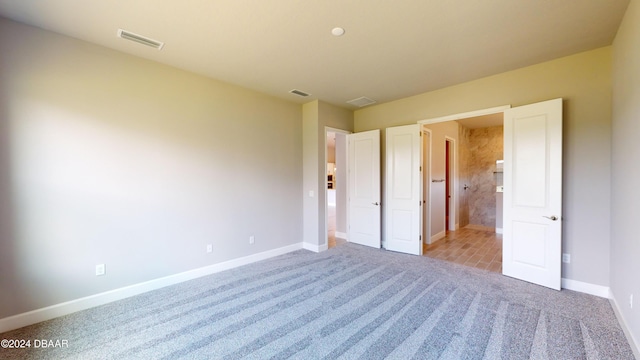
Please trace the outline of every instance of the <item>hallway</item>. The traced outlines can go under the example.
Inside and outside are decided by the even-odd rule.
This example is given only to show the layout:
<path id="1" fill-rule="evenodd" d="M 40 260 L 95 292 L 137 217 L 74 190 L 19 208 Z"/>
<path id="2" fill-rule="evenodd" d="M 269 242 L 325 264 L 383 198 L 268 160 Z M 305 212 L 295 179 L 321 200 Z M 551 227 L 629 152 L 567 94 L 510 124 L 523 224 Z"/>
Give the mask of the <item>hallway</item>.
<path id="1" fill-rule="evenodd" d="M 346 243 L 346 239 L 336 238 L 335 234 L 336 232 L 336 205 L 328 205 L 328 220 L 327 218 L 328 225 L 328 238 L 327 240 L 328 244 L 328 248 L 332 248 L 339 245 Z"/>

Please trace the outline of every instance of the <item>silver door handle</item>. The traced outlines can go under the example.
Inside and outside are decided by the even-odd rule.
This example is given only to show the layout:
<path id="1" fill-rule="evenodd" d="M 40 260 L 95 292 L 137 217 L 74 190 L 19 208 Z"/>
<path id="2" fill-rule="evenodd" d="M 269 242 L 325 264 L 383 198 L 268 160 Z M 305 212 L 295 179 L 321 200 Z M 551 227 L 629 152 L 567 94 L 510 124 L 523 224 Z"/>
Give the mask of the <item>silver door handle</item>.
<path id="1" fill-rule="evenodd" d="M 377 206 L 381 205 L 377 202 L 372 203 L 373 205 Z"/>
<path id="2" fill-rule="evenodd" d="M 553 221 L 559 220 L 558 219 L 558 217 L 556 216 L 542 216 L 549 219 Z"/>

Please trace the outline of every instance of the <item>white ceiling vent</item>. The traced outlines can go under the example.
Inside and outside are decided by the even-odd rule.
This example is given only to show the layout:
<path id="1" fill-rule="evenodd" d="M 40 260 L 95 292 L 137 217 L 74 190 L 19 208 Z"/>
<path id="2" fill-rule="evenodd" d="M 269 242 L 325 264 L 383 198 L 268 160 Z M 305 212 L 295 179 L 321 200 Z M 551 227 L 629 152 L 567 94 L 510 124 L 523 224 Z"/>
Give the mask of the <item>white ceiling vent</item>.
<path id="1" fill-rule="evenodd" d="M 159 41 L 136 34 L 122 29 L 118 29 L 118 34 L 117 32 L 118 37 L 128 40 L 132 41 L 160 50 L 164 45 L 164 43 Z"/>
<path id="2" fill-rule="evenodd" d="M 311 95 L 311 94 L 304 92 L 300 90 L 294 89 L 293 89 L 289 91 L 290 93 L 303 97 L 307 97 Z"/>
<path id="3" fill-rule="evenodd" d="M 362 107 L 376 103 L 376 101 L 366 97 L 360 97 L 346 102 L 357 107 Z"/>

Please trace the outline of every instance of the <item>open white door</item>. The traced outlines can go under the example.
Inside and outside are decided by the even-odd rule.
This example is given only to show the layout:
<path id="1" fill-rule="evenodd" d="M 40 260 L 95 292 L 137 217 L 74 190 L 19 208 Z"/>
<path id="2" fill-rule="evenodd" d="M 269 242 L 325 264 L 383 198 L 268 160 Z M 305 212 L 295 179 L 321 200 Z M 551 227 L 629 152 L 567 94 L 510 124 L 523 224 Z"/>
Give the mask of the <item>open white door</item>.
<path id="1" fill-rule="evenodd" d="M 504 197 L 503 274 L 509 276 L 558 290 L 561 288 L 562 185 L 562 99 L 552 100 L 505 110 L 504 115 Z"/>
<path id="2" fill-rule="evenodd" d="M 421 175 L 421 135 L 420 124 L 386 128 L 386 183 L 384 221 L 385 226 L 384 247 L 388 250 L 418 255 L 422 255 L 421 228 L 421 192 L 422 188 Z"/>
<path id="3" fill-rule="evenodd" d="M 349 217 L 348 242 L 379 248 L 381 244 L 380 187 L 380 130 L 372 130 L 348 135 L 348 146 L 349 158 L 348 162 L 349 172 Z"/>

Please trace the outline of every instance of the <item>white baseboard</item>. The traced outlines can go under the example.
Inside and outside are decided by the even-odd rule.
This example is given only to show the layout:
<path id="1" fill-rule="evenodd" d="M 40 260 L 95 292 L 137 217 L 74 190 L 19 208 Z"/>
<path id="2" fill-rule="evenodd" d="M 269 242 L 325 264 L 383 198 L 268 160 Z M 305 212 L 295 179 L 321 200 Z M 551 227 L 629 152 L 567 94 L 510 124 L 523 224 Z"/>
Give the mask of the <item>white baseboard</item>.
<path id="1" fill-rule="evenodd" d="M 322 245 L 318 245 L 307 243 L 306 242 L 302 244 L 303 249 L 315 252 L 317 253 L 328 250 L 328 244 L 326 243 Z"/>
<path id="2" fill-rule="evenodd" d="M 161 288 L 241 266 L 298 250 L 303 248 L 301 242 L 287 246 L 243 257 L 164 277 L 124 287 L 50 306 L 20 314 L 0 319 L 0 333 L 16 329 L 76 312 L 130 297 Z"/>
<path id="3" fill-rule="evenodd" d="M 432 244 L 439 240 L 443 239 L 446 235 L 446 231 L 444 230 L 432 236 L 431 237 L 429 244 Z"/>
<path id="4" fill-rule="evenodd" d="M 496 231 L 495 227 L 486 226 L 482 225 L 469 224 L 464 227 L 466 229 L 485 231 L 494 232 Z"/>
<path id="5" fill-rule="evenodd" d="M 503 228 L 495 228 L 495 232 L 498 234 L 503 234 Z"/>
<path id="6" fill-rule="evenodd" d="M 347 240 L 347 234 L 342 232 L 337 232 L 336 230 L 335 235 L 335 237 L 338 238 L 342 239 Z"/>
<path id="7" fill-rule="evenodd" d="M 607 298 L 611 298 L 609 287 L 587 283 L 569 279 L 563 278 L 561 280 L 561 287 L 564 289 L 576 291 L 600 297 Z"/>
<path id="8" fill-rule="evenodd" d="M 634 338 L 633 334 L 629 331 L 629 327 L 623 316 L 618 303 L 614 295 L 612 293 L 609 300 L 612 307 L 614 311 L 616 317 L 627 339 L 636 359 L 640 359 L 640 343 Z"/>

